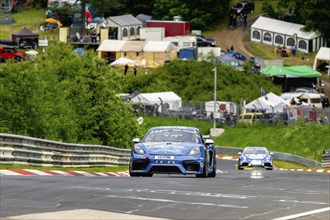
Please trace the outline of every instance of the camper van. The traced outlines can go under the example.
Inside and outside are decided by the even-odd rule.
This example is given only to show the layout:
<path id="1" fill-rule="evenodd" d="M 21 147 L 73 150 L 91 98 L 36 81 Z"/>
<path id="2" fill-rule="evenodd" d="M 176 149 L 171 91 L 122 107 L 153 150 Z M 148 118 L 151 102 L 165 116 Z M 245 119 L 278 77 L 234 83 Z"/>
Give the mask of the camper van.
<path id="1" fill-rule="evenodd" d="M 299 103 L 296 104 L 299 105 L 302 101 L 302 105 L 313 107 L 321 109 L 322 107 L 322 102 L 321 95 L 317 93 L 283 93 L 280 97 L 284 99 L 284 100 L 288 100 L 290 101 L 293 97 L 295 101 L 296 100 L 299 100 Z"/>
<path id="2" fill-rule="evenodd" d="M 321 96 L 320 94 L 309 93 L 306 93 L 302 94 L 302 95 L 298 97 L 302 102 L 307 103 L 308 106 L 311 106 L 317 108 L 322 109 L 322 105 Z"/>

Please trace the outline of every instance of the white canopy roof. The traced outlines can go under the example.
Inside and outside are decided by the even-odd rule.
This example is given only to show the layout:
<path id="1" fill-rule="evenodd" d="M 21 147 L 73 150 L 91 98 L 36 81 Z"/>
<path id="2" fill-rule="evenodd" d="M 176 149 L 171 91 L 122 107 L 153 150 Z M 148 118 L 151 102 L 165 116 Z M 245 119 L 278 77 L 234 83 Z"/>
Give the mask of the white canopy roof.
<path id="1" fill-rule="evenodd" d="M 282 98 L 271 92 L 264 96 L 260 97 L 245 105 L 246 110 L 247 109 L 249 109 L 260 110 L 258 111 L 264 110 L 271 113 L 274 112 L 274 113 L 279 112 L 283 112 L 283 108 L 290 105 L 289 101 L 285 100 Z"/>
<path id="2" fill-rule="evenodd" d="M 251 28 L 259 29 L 271 32 L 273 32 L 281 34 L 293 36 L 295 34 L 297 34 L 298 38 L 309 39 L 313 39 L 320 36 L 320 33 L 314 32 L 305 32 L 303 31 L 304 25 L 297 24 L 283 21 L 260 16 L 253 24 Z"/>
<path id="3" fill-rule="evenodd" d="M 169 41 L 147 41 L 145 45 L 143 50 L 146 52 L 168 52 L 172 50 L 176 50 L 176 47 Z"/>
<path id="4" fill-rule="evenodd" d="M 126 41 L 120 40 L 104 40 L 100 45 L 97 50 L 97 51 L 108 52 L 119 52 L 123 46 L 125 42 Z"/>
<path id="5" fill-rule="evenodd" d="M 321 47 L 318 52 L 314 60 L 314 62 L 313 69 L 316 70 L 318 61 L 325 61 L 330 62 L 330 48 L 326 47 Z"/>
<path id="6" fill-rule="evenodd" d="M 131 99 L 131 102 L 136 103 L 152 104 L 156 104 L 160 105 L 162 99 L 163 104 L 168 103 L 169 105 L 169 109 L 172 110 L 179 110 L 182 106 L 182 99 L 176 93 L 172 92 L 160 92 L 156 93 L 142 93 L 138 95 Z"/>

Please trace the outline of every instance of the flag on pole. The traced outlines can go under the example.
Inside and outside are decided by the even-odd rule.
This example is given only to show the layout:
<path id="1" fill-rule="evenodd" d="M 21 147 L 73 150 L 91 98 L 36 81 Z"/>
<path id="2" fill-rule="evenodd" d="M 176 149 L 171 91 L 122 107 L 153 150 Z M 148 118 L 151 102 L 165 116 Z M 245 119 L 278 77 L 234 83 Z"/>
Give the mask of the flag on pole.
<path id="1" fill-rule="evenodd" d="M 263 87 L 261 87 L 261 96 L 265 96 L 266 94 L 265 89 L 264 91 Z"/>

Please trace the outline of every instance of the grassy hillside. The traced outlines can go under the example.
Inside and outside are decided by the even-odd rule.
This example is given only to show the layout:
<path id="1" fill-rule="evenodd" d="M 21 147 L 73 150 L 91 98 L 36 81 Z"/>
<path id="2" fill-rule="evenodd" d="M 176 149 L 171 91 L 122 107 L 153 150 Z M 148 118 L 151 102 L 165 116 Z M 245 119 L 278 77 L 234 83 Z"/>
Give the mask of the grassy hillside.
<path id="1" fill-rule="evenodd" d="M 46 36 L 47 39 L 53 38 L 51 39 L 57 39 L 58 34 L 58 30 L 46 31 L 39 31 L 40 27 L 40 24 L 44 23 L 45 18 L 46 20 L 45 10 L 43 9 L 31 9 L 33 10 L 26 11 L 22 11 L 18 13 L 10 14 L 16 22 L 15 24 L 4 25 L 0 25 L 0 39 L 8 40 L 11 39 L 11 34 L 12 34 L 21 30 L 25 27 L 32 31 L 39 34 L 39 38 L 44 40 Z M 0 20 L 3 18 L 4 14 L 0 14 Z"/>

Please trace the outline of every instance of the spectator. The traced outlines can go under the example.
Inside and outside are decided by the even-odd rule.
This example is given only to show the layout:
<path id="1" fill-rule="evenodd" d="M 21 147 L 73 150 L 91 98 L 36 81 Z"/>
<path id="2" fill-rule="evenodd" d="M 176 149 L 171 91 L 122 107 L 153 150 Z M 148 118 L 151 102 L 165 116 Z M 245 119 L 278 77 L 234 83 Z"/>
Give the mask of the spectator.
<path id="1" fill-rule="evenodd" d="M 134 76 L 137 76 L 137 67 L 138 66 L 134 65 L 134 70 L 133 68 L 134 72 Z"/>
<path id="2" fill-rule="evenodd" d="M 247 13 L 244 13 L 244 17 L 243 15 L 244 21 L 244 27 L 248 26 L 247 25 Z"/>
<path id="3" fill-rule="evenodd" d="M 292 53 L 295 57 L 297 49 L 297 45 L 295 43 L 292 47 Z"/>
<path id="4" fill-rule="evenodd" d="M 126 76 L 129 68 L 128 64 L 126 64 L 124 68 L 124 75 Z"/>

